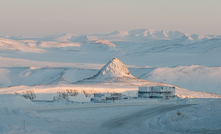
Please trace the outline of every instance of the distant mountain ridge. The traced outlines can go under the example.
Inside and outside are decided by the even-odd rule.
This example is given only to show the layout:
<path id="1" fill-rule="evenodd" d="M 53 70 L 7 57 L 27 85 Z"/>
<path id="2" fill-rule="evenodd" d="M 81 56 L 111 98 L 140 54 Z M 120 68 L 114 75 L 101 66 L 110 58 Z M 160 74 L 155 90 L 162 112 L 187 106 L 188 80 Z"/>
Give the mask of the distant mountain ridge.
<path id="1" fill-rule="evenodd" d="M 136 39 L 141 40 L 148 41 L 148 39 L 153 39 L 168 40 L 172 40 L 181 38 L 186 37 L 188 37 L 189 40 L 194 40 L 196 41 L 215 38 L 221 38 L 221 35 L 208 35 L 190 34 L 178 31 L 170 31 L 166 30 L 158 31 L 150 29 L 134 29 L 136 30 L 126 31 L 115 31 L 109 34 L 95 34 L 94 36 L 102 37 L 103 38 L 112 40 L 117 38 L 120 39 L 129 40 L 131 41 Z"/>
<path id="2" fill-rule="evenodd" d="M 178 31 L 168 31 L 164 30 L 162 31 L 158 31 L 150 29 L 137 29 L 129 31 L 116 31 L 109 34 L 98 34 L 86 35 L 68 34 L 54 35 L 42 37 L 28 37 L 20 36 L 18 37 L 8 36 L 4 38 L 0 38 L 0 51 L 18 51 L 32 53 L 47 53 L 54 50 L 57 51 L 69 51 L 81 53 L 88 53 L 107 52 L 116 56 L 115 54 L 125 55 L 135 53 L 147 53 L 145 52 L 153 53 L 166 52 L 175 53 L 179 52 L 186 53 L 204 53 L 211 52 L 218 53 L 218 49 L 220 49 L 221 35 L 204 35 L 192 34 L 192 35 Z"/>
<path id="3" fill-rule="evenodd" d="M 172 31 L 164 30 L 160 31 L 149 29 L 134 29 L 136 30 L 124 31 L 115 31 L 111 33 L 107 34 L 87 34 L 83 35 L 75 34 L 67 34 L 53 35 L 38 37 L 34 37 L 17 36 L 19 37 L 13 36 L 2 36 L 2 38 L 4 38 L 16 40 L 28 40 L 47 41 L 66 42 L 82 42 L 82 43 L 99 40 L 100 39 L 111 40 L 109 41 L 118 40 L 127 40 L 132 41 L 137 39 L 142 40 L 140 39 L 148 41 L 148 39 L 154 39 L 171 40 L 178 39 L 184 37 L 188 37 L 190 41 L 191 40 L 202 40 L 215 38 L 217 39 L 221 39 L 221 35 L 206 35 L 194 34 L 190 34 L 178 31 Z"/>

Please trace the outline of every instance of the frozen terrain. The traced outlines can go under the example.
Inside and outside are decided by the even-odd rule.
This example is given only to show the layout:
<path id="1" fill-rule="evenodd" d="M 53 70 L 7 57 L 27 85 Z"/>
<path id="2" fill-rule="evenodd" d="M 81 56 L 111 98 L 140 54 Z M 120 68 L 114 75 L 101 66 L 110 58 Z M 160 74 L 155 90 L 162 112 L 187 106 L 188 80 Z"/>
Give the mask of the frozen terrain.
<path id="1" fill-rule="evenodd" d="M 21 36 L 17 37 L 11 36 L 7 36 L 0 38 L 0 74 L 1 72 L 0 83 L 0 87 L 19 85 L 34 85 L 64 83 L 72 83 L 89 77 L 95 75 L 100 68 L 111 59 L 114 57 L 118 57 L 128 68 L 132 75 L 138 78 L 152 81 L 168 83 L 191 90 L 208 92 L 220 94 L 220 68 L 221 64 L 220 60 L 221 40 L 221 35 L 199 35 L 195 34 L 191 35 L 177 31 L 158 31 L 147 29 L 136 29 L 138 30 L 126 31 L 118 31 L 108 34 L 79 35 L 75 34 L 66 34 L 41 37 L 29 37 Z M 32 66 L 41 67 L 33 70 L 28 69 Z M 39 80 L 38 75 L 48 80 Z M 172 71 L 171 75 L 168 74 Z"/>
<path id="2" fill-rule="evenodd" d="M 6 134 L 17 133 L 84 133 L 133 133 L 137 132 L 142 133 L 175 133 L 220 133 L 221 129 L 220 122 L 221 74 L 221 64 L 220 60 L 221 54 L 221 35 L 205 35 L 189 34 L 176 31 L 158 31 L 147 29 L 138 29 L 129 31 L 118 31 L 108 34 L 95 34 L 89 35 L 67 34 L 55 35 L 40 37 L 21 36 L 17 37 L 13 36 L 0 36 L 0 133 Z M 175 86 L 176 90 L 175 94 L 178 98 L 167 101 L 160 99 L 136 99 L 122 100 L 111 103 L 102 103 L 98 104 L 90 102 L 94 93 L 114 93 L 119 92 L 124 96 L 133 97 L 137 96 L 138 86 Z M 180 116 L 176 115 L 178 111 L 182 114 Z"/>
<path id="3" fill-rule="evenodd" d="M 53 68 L 50 69 L 32 66 L 23 70 L 25 68 L 17 68 L 17 70 L 13 69 L 14 72 L 11 72 L 6 69 L 2 69 L 3 74 L 2 80 L 5 80 L 4 83 L 9 85 L 16 84 L 8 87 L 2 87 L 0 91 L 3 94 L 30 94 L 30 92 L 36 94 L 34 100 L 54 100 L 54 97 L 58 97 L 60 93 L 64 93 L 68 94 L 69 90 L 76 92 L 78 94 L 75 96 L 68 96 L 70 100 L 79 102 L 83 102 L 82 101 L 82 97 L 84 101 L 88 102 L 93 96 L 93 93 L 112 92 L 120 92 L 126 95 L 126 96 L 137 97 L 138 86 L 175 86 L 169 84 L 160 82 L 160 83 L 155 82 L 137 78 L 135 76 L 131 75 L 127 67 L 117 58 L 114 58 L 110 61 L 98 71 L 94 70 L 88 71 L 87 75 L 81 75 L 87 72 L 86 71 L 77 69 Z M 220 98 L 221 95 L 211 93 L 207 93 L 198 91 L 188 91 L 187 89 L 181 88 L 176 86 L 176 90 L 175 94 L 182 98 L 188 97 L 189 98 Z M 17 78 L 12 81 L 9 77 L 7 80 L 7 73 L 11 74 L 11 78 Z M 27 86 L 18 85 L 24 82 Z M 89 74 L 93 74 L 94 72 L 98 72 L 91 76 Z M 69 73 L 73 73 L 75 75 L 70 75 Z M 131 95 L 127 95 L 130 91 Z M 78 81 L 75 76 L 78 76 Z M 85 94 L 92 94 L 88 96 Z M 85 79 L 79 79 L 83 77 Z M 18 76 L 18 78 L 15 77 Z M 78 96 L 81 95 L 81 97 Z"/>
<path id="4" fill-rule="evenodd" d="M 83 104 L 75 103 L 71 103 L 64 100 L 60 100 L 52 103 L 43 103 L 31 102 L 26 99 L 19 96 L 11 95 L 1 95 L 0 101 L 6 105 L 0 105 L 0 116 L 1 120 L 0 125 L 0 133 L 7 134 L 18 134 L 29 133 L 40 134 L 44 133 L 47 134 L 54 133 L 52 134 L 67 133 L 96 133 L 100 134 L 105 133 L 137 133 L 135 132 L 144 133 L 167 133 L 207 133 L 216 134 L 220 133 L 221 128 L 220 125 L 220 114 L 220 100 L 209 99 L 203 100 L 198 99 L 194 100 L 189 99 L 183 100 L 175 100 L 167 101 L 151 100 L 144 99 L 132 101 L 124 101 L 113 103 L 97 103 L 99 104 L 91 103 Z M 177 115 L 177 111 L 181 113 L 180 117 Z M 5 101 L 6 99 L 10 99 L 10 101 Z M 198 104 L 200 105 L 193 105 Z"/>
<path id="5" fill-rule="evenodd" d="M 194 106 L 189 107 L 185 109 L 178 109 L 171 112 L 166 113 L 168 114 L 163 114 L 159 116 L 152 118 L 146 121 L 146 124 L 148 124 L 149 128 L 161 130 L 168 133 L 172 131 L 180 132 L 193 133 L 217 133 L 217 134 L 221 132 L 221 119 L 219 118 L 221 113 L 220 112 L 220 104 L 221 99 L 216 99 L 218 100 L 207 100 L 202 104 Z M 181 113 L 178 116 L 177 113 Z"/>

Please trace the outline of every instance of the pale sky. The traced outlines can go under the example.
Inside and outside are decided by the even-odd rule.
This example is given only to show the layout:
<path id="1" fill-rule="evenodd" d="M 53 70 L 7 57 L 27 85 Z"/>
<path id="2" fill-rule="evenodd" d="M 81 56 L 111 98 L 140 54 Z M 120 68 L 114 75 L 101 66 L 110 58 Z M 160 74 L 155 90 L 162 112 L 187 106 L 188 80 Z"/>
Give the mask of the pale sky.
<path id="1" fill-rule="evenodd" d="M 195 33 L 202 34 L 221 34 L 221 0 L 0 0 L 0 36 L 5 35 L 44 35 L 68 33 L 79 34 L 109 33 L 115 31 L 126 31 L 141 28 L 159 30 L 172 30 L 180 31 L 191 34 Z"/>

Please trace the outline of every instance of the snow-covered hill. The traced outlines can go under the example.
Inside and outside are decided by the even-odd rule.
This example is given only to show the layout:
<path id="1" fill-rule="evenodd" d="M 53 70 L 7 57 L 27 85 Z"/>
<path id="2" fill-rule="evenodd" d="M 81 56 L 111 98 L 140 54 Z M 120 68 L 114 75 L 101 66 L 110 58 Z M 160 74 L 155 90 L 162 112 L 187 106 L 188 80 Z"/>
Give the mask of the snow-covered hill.
<path id="1" fill-rule="evenodd" d="M 96 76 L 99 77 L 99 76 L 103 77 L 101 76 L 108 77 L 132 77 L 132 76 L 129 72 L 127 68 L 119 59 L 115 57 L 116 58 L 114 58 L 110 61 L 103 67 L 101 69 Z"/>
<path id="2" fill-rule="evenodd" d="M 7 50 L 16 51 L 31 52 L 35 53 L 40 52 L 47 52 L 49 48 L 56 48 L 63 51 L 68 50 L 79 52 L 93 53 L 98 51 L 102 52 L 115 53 L 122 55 L 142 53 L 168 53 L 180 55 L 180 53 L 185 54 L 193 54 L 199 53 L 205 55 L 206 52 L 211 52 L 215 51 L 216 55 L 220 54 L 216 51 L 221 49 L 220 42 L 221 44 L 221 36 L 217 35 L 205 35 L 191 34 L 184 33 L 177 31 L 158 31 L 147 29 L 138 29 L 134 30 L 121 32 L 117 31 L 110 34 L 80 35 L 69 34 L 55 35 L 44 37 L 39 38 L 21 37 L 14 38 L 8 37 L 10 39 L 5 39 L 1 38 L 0 43 L 0 50 L 2 51 Z M 115 55 L 111 55 L 112 58 Z M 135 58 L 138 55 L 134 55 Z M 193 57 L 196 58 L 197 56 Z"/>
<path id="3" fill-rule="evenodd" d="M 12 40 L 8 39 L 0 38 L 0 51 L 17 51 L 26 52 L 37 53 L 41 53 L 46 52 L 45 50 L 38 48 L 35 46 L 36 41 L 27 41 L 27 45 L 23 42 L 25 41 L 20 41 Z"/>
<path id="4" fill-rule="evenodd" d="M 108 34 L 96 34 L 97 37 L 113 41 L 129 41 L 134 42 L 132 41 L 141 42 L 146 42 L 158 40 L 174 40 L 181 39 L 185 37 L 190 40 L 193 41 L 198 41 L 210 39 L 215 38 L 220 38 L 220 36 L 218 35 L 206 35 L 192 34 L 185 33 L 178 31 L 168 31 L 166 30 L 158 31 L 151 29 L 134 29 L 136 30 L 126 31 L 116 31 L 112 33 Z"/>
<path id="5" fill-rule="evenodd" d="M 109 41 L 108 40 L 100 39 L 99 40 L 92 42 L 94 43 L 107 45 L 111 47 L 115 47 L 115 45 Z"/>
<path id="6" fill-rule="evenodd" d="M 120 92 L 126 94 L 130 94 L 136 97 L 138 86 L 175 86 L 170 84 L 153 82 L 137 78 L 130 74 L 128 69 L 118 58 L 114 58 L 99 70 L 91 70 L 89 69 L 85 70 L 74 68 L 56 68 L 32 66 L 28 68 L 1 68 L 0 71 L 1 75 L 0 80 L 1 85 L 0 92 L 2 94 L 22 94 L 30 91 L 36 93 L 37 99 L 50 100 L 57 96 L 59 92 L 67 92 L 67 88 L 81 93 L 89 92 L 87 93 L 106 92 Z M 220 95 L 202 92 L 190 91 L 186 89 L 182 88 L 176 86 L 176 95 L 180 97 L 197 98 L 220 98 Z M 76 101 L 80 101 L 86 96 L 82 95 L 82 97 L 71 97 Z M 17 85 L 28 85 L 26 86 L 15 86 Z M 145 77 L 145 74 L 142 74 L 141 77 Z M 85 100 L 89 101 L 90 97 Z M 82 78 L 84 80 L 78 80 Z M 67 84 L 71 82 L 75 83 Z M 88 77 L 92 75 L 95 76 Z"/>
<path id="7" fill-rule="evenodd" d="M 0 68 L 0 87 L 4 87 L 22 85 L 31 86 L 35 85 L 50 84 L 55 85 L 53 84 L 65 83 L 69 83 L 78 81 L 95 74 L 98 71 L 95 69 L 85 69 L 61 67 L 45 67 L 32 66 L 28 67 L 14 67 Z"/>
<path id="8" fill-rule="evenodd" d="M 221 67 L 208 67 L 196 65 L 191 65 L 193 66 L 180 66 L 173 68 L 163 67 L 165 68 L 158 68 L 151 72 L 147 75 L 140 78 L 144 79 L 157 82 L 162 82 L 170 84 L 173 84 L 190 90 L 199 91 L 203 91 L 213 93 L 221 94 Z"/>
<path id="9" fill-rule="evenodd" d="M 221 109 L 221 100 L 220 99 L 216 99 L 212 100 L 200 100 L 202 104 L 198 105 L 194 105 L 190 107 L 183 109 L 179 109 L 169 112 L 168 113 L 153 117 L 145 122 L 147 123 L 149 129 L 153 128 L 159 130 L 160 130 L 164 133 L 170 133 L 174 132 L 179 133 L 207 133 L 218 134 L 220 133 L 221 125 L 221 118 L 219 118 L 221 115 L 220 111 Z M 177 116 L 178 111 L 180 114 L 180 116 Z M 191 102 L 191 99 L 186 99 L 187 101 L 190 100 Z"/>
<path id="10" fill-rule="evenodd" d="M 165 30 L 161 31 L 157 31 L 150 29 L 135 29 L 137 30 L 133 30 L 129 31 L 129 36 L 134 37 L 147 37 L 151 38 L 164 39 L 174 39 L 182 37 L 183 36 L 188 34 L 177 31 L 167 31 Z"/>
<path id="11" fill-rule="evenodd" d="M 139 79 L 130 74 L 128 69 L 119 59 L 115 57 L 110 61 L 103 67 L 100 70 L 97 74 L 91 77 L 81 80 L 74 84 L 104 84 L 108 83 L 114 85 L 116 84 L 114 83 L 119 83 L 122 87 L 122 85 L 127 86 L 172 86 L 174 85 L 165 84 L 168 82 L 164 82 L 157 80 L 152 80 L 155 82 L 147 81 L 148 78 L 145 79 L 147 80 Z M 179 88 L 181 87 L 176 87 L 177 96 L 178 95 L 181 97 L 199 97 L 200 93 L 201 95 L 202 93 L 192 91 L 192 92 L 185 89 Z M 206 97 L 207 96 L 213 96 L 213 94 L 211 94 L 203 93 Z M 143 71 L 144 75 L 143 73 L 140 78 L 144 78 L 146 74 Z M 149 76 L 150 74 L 150 77 L 155 70 L 148 75 Z M 218 92 L 218 90 L 217 89 L 213 90 Z M 206 89 L 202 91 L 209 91 Z M 197 91 L 201 91 L 203 90 L 199 90 Z M 157 73 L 156 76 L 158 76 Z M 155 78 L 154 75 L 153 78 Z M 212 93 L 217 93 L 215 92 L 214 92 Z M 156 82 L 161 82 L 159 83 Z"/>
<path id="12" fill-rule="evenodd" d="M 46 41 L 65 42 L 79 42 L 83 43 L 93 41 L 100 39 L 104 39 L 112 41 L 140 41 L 138 40 L 145 41 L 151 41 L 152 39 L 159 40 L 172 40 L 181 38 L 185 36 L 189 38 L 188 39 L 197 41 L 211 39 L 220 39 L 221 37 L 221 35 L 207 35 L 191 34 L 185 33 L 178 31 L 170 31 L 166 30 L 158 31 L 151 29 L 134 29 L 136 30 L 126 31 L 115 31 L 109 34 L 99 34 L 83 35 L 71 34 L 67 34 L 53 35 L 40 37 L 20 36 L 16 37 L 12 36 L 2 36 L 2 38 L 6 38 L 16 40 L 29 40 Z"/>
<path id="13" fill-rule="evenodd" d="M 125 130 L 131 126 L 131 122 L 127 125 L 128 119 L 132 121 L 139 115 L 143 115 L 150 119 L 145 124 L 142 117 L 134 121 L 140 123 L 131 133 L 139 133 L 141 129 L 147 131 L 154 129 L 158 129 L 160 131 L 151 131 L 162 133 L 196 132 L 213 133 L 220 133 L 220 119 L 221 77 L 221 35 L 207 35 L 189 34 L 177 31 L 158 31 L 146 29 L 138 29 L 129 31 L 118 31 L 108 34 L 80 35 L 70 34 L 53 35 L 42 37 L 26 37 L 22 36 L 18 37 L 9 36 L 0 38 L 0 133 L 50 133 L 86 133 L 90 132 L 95 133 L 118 132 L 118 129 L 102 127 L 104 123 L 107 127 L 116 125 L 116 121 L 124 124 L 123 127 L 119 127 L 120 130 Z M 135 99 L 119 100 L 114 103 L 93 103 L 89 101 L 94 97 L 93 93 L 121 93 L 129 98 L 137 97 L 138 86 L 175 86 L 175 95 L 181 98 L 164 101 L 160 99 Z M 177 115 L 177 111 L 168 111 L 183 107 L 181 103 L 200 104 L 203 105 L 195 105 L 185 109 L 180 110 L 180 116 Z M 164 111 L 157 114 L 156 111 Z M 28 97 L 34 101 L 26 99 Z M 198 98 L 196 99 L 186 99 L 188 98 Z M 59 126 L 65 126 L 63 129 Z"/>
<path id="14" fill-rule="evenodd" d="M 33 85 L 67 83 L 71 83 L 85 79 L 84 82 L 95 81 L 98 83 L 113 82 L 124 82 L 128 84 L 138 85 L 139 81 L 148 82 L 145 80 L 150 80 L 156 82 L 163 82 L 186 88 L 191 90 L 202 91 L 221 94 L 219 90 L 220 86 L 219 76 L 220 72 L 218 68 L 221 66 L 220 58 L 221 56 L 221 35 L 207 35 L 189 34 L 177 31 L 159 31 L 147 29 L 136 29 L 129 31 L 116 31 L 109 34 L 101 34 L 85 35 L 69 34 L 53 35 L 41 37 L 32 37 L 18 36 L 20 37 L 6 36 L 0 39 L 0 81 L 1 87 L 19 85 Z M 115 59 L 107 65 L 96 75 L 101 66 L 114 57 L 119 57 L 129 68 L 131 74 L 127 75 L 126 70 L 118 70 L 118 67 L 124 68 L 125 64 L 120 64 L 121 62 Z M 37 66 L 42 68 L 30 69 L 29 66 Z M 184 68 L 188 75 L 185 75 L 180 68 Z M 197 69 L 189 69 L 193 67 L 200 67 Z M 172 73 L 167 73 L 172 71 Z"/>
<path id="15" fill-rule="evenodd" d="M 97 74 L 93 76 L 77 82 L 80 83 L 107 83 L 105 82 L 112 83 L 118 82 L 122 83 L 126 83 L 125 82 L 129 84 L 130 81 L 139 81 L 139 79 L 135 77 L 130 74 L 128 69 L 119 59 L 115 57 L 104 66 L 103 66 Z M 140 81 L 142 81 L 141 79 Z M 147 80 L 146 82 L 148 82 Z M 133 84 L 132 82 L 131 84 Z"/>

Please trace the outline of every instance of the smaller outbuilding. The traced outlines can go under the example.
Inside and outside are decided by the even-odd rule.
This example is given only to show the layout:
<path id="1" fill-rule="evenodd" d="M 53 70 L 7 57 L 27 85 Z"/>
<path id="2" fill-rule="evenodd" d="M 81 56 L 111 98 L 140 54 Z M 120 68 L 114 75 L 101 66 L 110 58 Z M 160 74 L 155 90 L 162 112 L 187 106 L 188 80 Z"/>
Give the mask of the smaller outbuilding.
<path id="1" fill-rule="evenodd" d="M 151 87 L 139 87 L 138 92 L 138 98 L 164 98 L 166 99 L 175 97 L 175 87 L 165 86 L 153 86 Z"/>
<path id="2" fill-rule="evenodd" d="M 114 102 L 116 100 L 121 100 L 122 94 L 120 93 L 95 93 L 93 98 L 91 98 L 91 101 L 94 102 L 109 102 L 107 101 L 112 102 L 110 101 Z"/>

